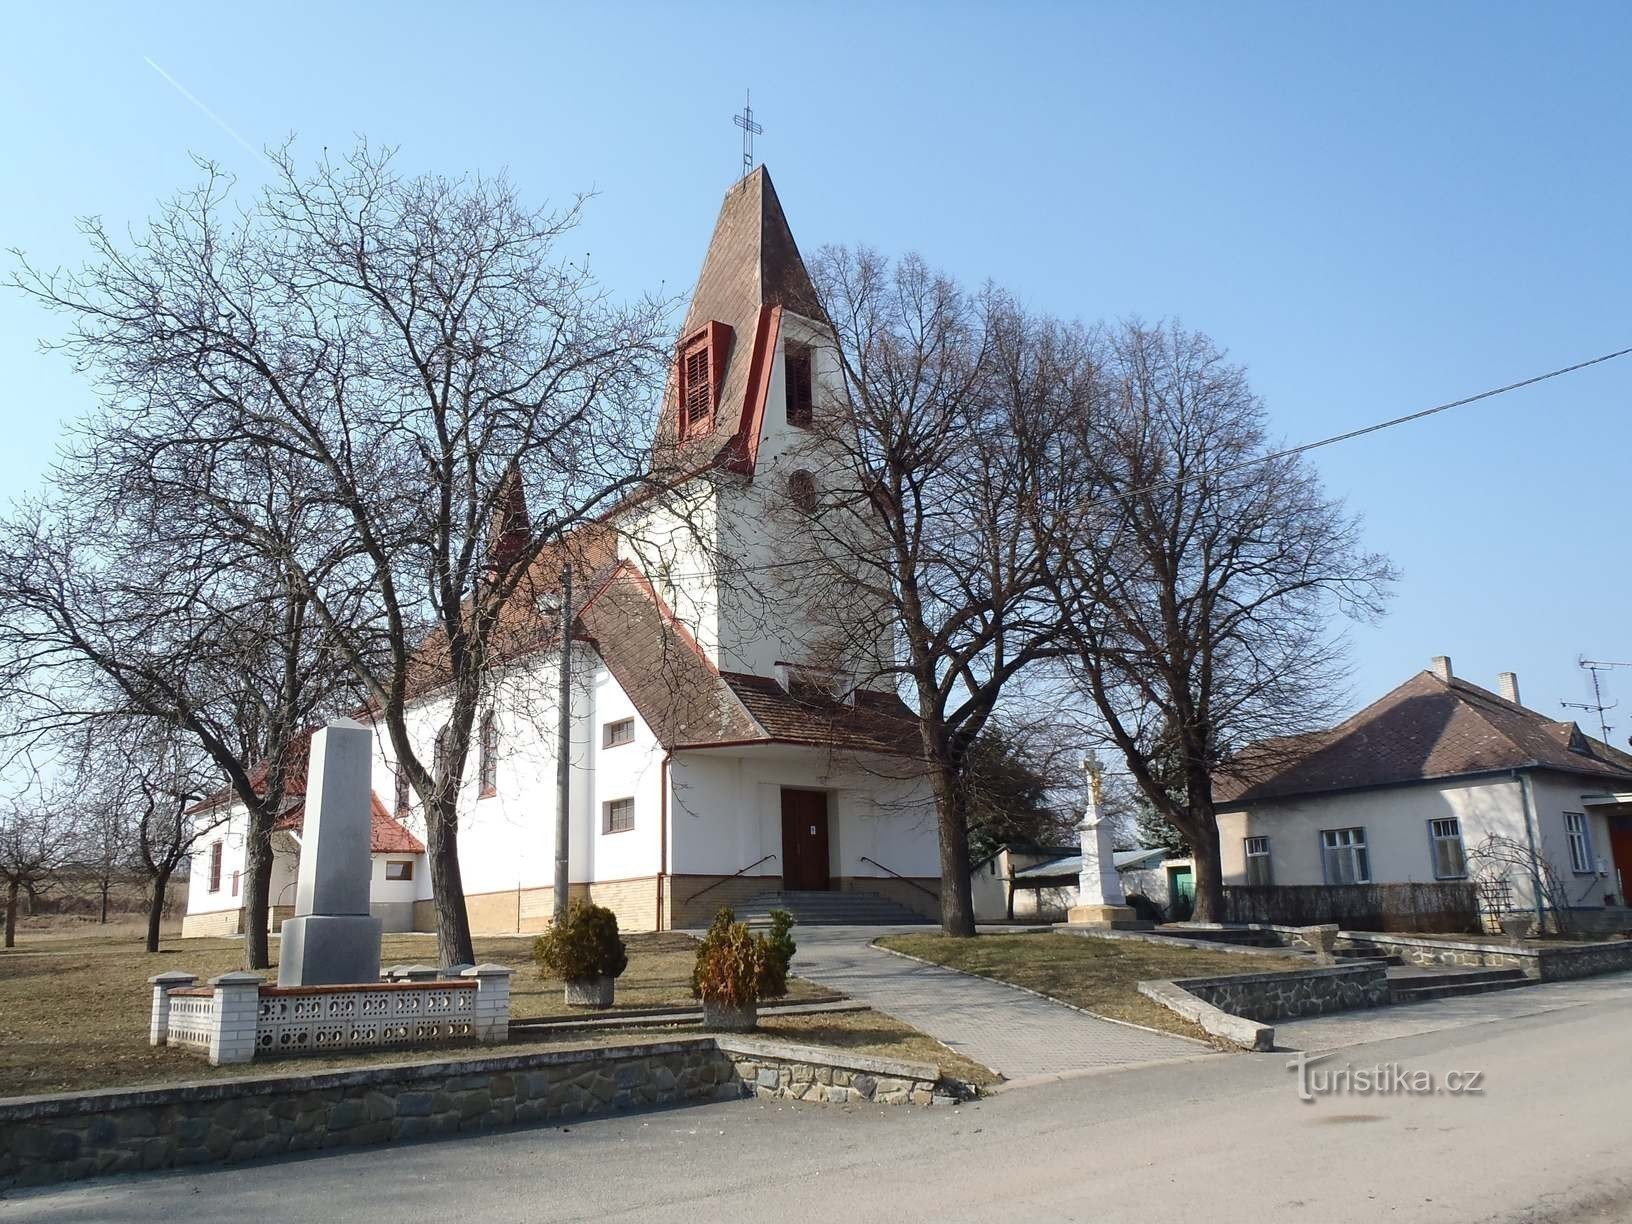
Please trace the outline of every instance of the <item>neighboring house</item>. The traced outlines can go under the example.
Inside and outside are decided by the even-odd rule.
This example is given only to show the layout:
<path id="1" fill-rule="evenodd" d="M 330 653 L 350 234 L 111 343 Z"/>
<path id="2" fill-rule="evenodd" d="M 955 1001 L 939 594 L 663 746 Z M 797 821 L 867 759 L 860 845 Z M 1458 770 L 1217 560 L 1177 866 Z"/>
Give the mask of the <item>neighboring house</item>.
<path id="1" fill-rule="evenodd" d="M 235 935 L 243 933 L 243 882 L 246 865 L 247 814 L 230 790 L 220 791 L 200 803 L 193 813 L 201 826 L 214 825 L 197 841 L 192 858 L 182 935 L 187 937 Z M 419 838 L 392 817 L 374 794 L 371 815 L 372 874 L 369 909 L 387 931 L 414 930 L 416 890 L 425 876 L 424 847 Z M 306 756 L 310 734 L 296 742 L 285 808 L 274 826 L 269 925 L 274 932 L 293 911 L 305 808 Z M 250 776 L 258 792 L 264 784 L 264 775 Z"/>
<path id="2" fill-rule="evenodd" d="M 1215 785 L 1224 883 L 1291 885 L 1444 881 L 1468 879 L 1468 856 L 1490 833 L 1539 850 L 1561 881 L 1571 909 L 1594 910 L 1624 903 L 1632 872 L 1632 756 L 1583 734 L 1573 722 L 1557 720 L 1521 705 L 1516 676 L 1506 672 L 1498 678 L 1499 695 L 1454 676 L 1449 658 L 1436 656 L 1430 667 L 1345 721 L 1326 731 L 1268 741 L 1243 751 L 1234 762 L 1238 777 Z M 1534 908 L 1535 896 L 1528 869 L 1506 872 L 1513 908 Z"/>
<path id="3" fill-rule="evenodd" d="M 1003 846 L 974 866 L 971 880 L 976 921 L 1064 921 L 1067 911 L 1077 903 L 1082 860 L 1079 848 L 1020 844 Z M 1164 909 L 1174 896 L 1192 896 L 1190 859 L 1170 857 L 1170 851 L 1157 847 L 1114 852 L 1113 858 L 1126 895 L 1141 894 Z"/>
<path id="4" fill-rule="evenodd" d="M 560 567 L 570 557 L 574 567 L 569 835 L 571 893 L 611 907 L 626 931 L 704 925 L 717 908 L 778 890 L 871 891 L 938 917 L 939 861 L 934 808 L 910 711 L 894 691 L 856 679 L 889 674 L 891 617 L 880 596 L 857 597 L 842 609 L 800 591 L 796 557 L 809 555 L 812 533 L 800 510 L 821 494 L 819 473 L 843 466 L 811 430 L 813 406 L 842 393 L 834 340 L 769 177 L 761 166 L 727 192 L 692 298 L 655 431 L 654 458 L 664 471 L 684 472 L 666 496 L 632 499 L 541 557 L 505 610 L 507 641 L 518 644 L 493 679 L 460 795 L 459 857 L 471 926 L 476 933 L 538 931 L 553 914 Z M 434 639 L 408 720 L 418 757 L 429 764 L 451 703 L 438 689 Z M 423 813 L 381 730 L 373 783 L 396 822 L 423 838 Z M 521 480 L 497 517 L 488 547 L 501 550 L 531 537 Z M 414 866 L 414 928 L 433 927 L 429 872 Z M 857 531 L 866 534 L 869 509 L 858 503 Z"/>

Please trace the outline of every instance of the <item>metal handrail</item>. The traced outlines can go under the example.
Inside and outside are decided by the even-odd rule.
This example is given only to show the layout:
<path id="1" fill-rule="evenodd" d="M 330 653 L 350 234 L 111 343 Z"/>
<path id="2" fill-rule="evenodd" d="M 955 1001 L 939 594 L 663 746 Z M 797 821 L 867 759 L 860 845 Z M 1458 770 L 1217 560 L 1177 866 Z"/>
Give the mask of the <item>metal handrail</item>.
<path id="1" fill-rule="evenodd" d="M 695 893 L 685 899 L 685 903 L 690 903 L 715 888 L 750 871 L 755 867 L 771 859 L 777 858 L 777 854 L 772 853 L 766 855 L 742 868 L 728 876 L 714 882 Z"/>
<path id="2" fill-rule="evenodd" d="M 860 856 L 858 861 L 870 864 L 886 872 L 890 875 L 907 883 L 939 901 L 939 894 L 933 890 L 913 879 L 905 876 L 889 867 L 866 856 Z"/>

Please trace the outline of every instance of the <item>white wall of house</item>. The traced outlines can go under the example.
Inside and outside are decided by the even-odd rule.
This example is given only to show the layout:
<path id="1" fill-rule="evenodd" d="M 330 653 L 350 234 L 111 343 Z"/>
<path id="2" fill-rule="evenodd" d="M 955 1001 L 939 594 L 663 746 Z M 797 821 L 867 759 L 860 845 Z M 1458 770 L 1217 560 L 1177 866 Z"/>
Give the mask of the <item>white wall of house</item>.
<path id="1" fill-rule="evenodd" d="M 1218 816 L 1222 873 L 1226 885 L 1246 882 L 1244 838 L 1268 836 L 1273 883 L 1285 885 L 1324 884 L 1321 834 L 1324 830 L 1364 827 L 1373 883 L 1433 882 L 1435 878 L 1429 822 L 1453 817 L 1459 821 L 1465 850 L 1473 850 L 1491 833 L 1526 843 L 1524 791 L 1518 778 L 1499 776 L 1411 784 L 1263 802 L 1247 810 L 1223 811 Z M 1603 788 L 1580 779 L 1538 772 L 1532 776 L 1536 826 L 1544 852 L 1565 883 L 1573 906 L 1602 906 L 1605 890 L 1613 891 L 1613 880 L 1591 873 L 1577 876 L 1571 868 L 1564 818 L 1565 811 L 1588 812 L 1580 798 Z M 1604 816 L 1588 814 L 1595 856 L 1608 858 L 1608 830 Z M 1523 907 L 1535 903 L 1528 879 L 1514 878 L 1514 903 Z"/>
<path id="2" fill-rule="evenodd" d="M 215 914 L 239 909 L 242 904 L 241 883 L 245 860 L 245 817 L 240 806 L 234 805 L 233 814 L 200 838 L 192 855 L 188 887 L 188 914 Z M 221 867 L 218 889 L 210 890 L 212 846 L 219 843 L 221 847 Z M 233 893 L 232 882 L 236 873 L 241 881 L 237 896 Z M 202 820 L 211 820 L 214 816 L 204 816 Z"/>
<path id="3" fill-rule="evenodd" d="M 886 877 L 889 873 L 861 860 L 865 856 L 906 877 L 936 877 L 939 871 L 933 800 L 924 779 L 878 775 L 903 767 L 899 761 L 874 761 L 871 771 L 826 750 L 767 745 L 740 749 L 706 749 L 677 752 L 671 767 L 671 869 L 675 874 L 729 875 L 768 855 L 777 855 L 746 874 L 772 876 L 782 874 L 781 791 L 784 787 L 829 791 L 829 872 L 832 877 Z"/>

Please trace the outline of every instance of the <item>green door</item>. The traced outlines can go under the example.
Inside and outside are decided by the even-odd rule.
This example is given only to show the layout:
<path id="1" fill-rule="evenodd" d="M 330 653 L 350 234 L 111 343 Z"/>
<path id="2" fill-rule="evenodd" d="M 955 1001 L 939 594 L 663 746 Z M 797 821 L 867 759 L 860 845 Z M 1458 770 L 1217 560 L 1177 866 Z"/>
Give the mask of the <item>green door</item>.
<path id="1" fill-rule="evenodd" d="M 1193 905 L 1195 889 L 1191 867 L 1186 866 L 1169 868 L 1169 897 L 1172 902 L 1188 906 Z"/>

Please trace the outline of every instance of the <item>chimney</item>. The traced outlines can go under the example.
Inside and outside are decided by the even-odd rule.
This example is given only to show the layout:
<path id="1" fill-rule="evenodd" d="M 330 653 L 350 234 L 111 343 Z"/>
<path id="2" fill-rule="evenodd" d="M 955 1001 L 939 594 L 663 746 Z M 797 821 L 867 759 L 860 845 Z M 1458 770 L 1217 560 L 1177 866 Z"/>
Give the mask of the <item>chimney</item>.
<path id="1" fill-rule="evenodd" d="M 1501 672 L 1497 678 L 1499 695 L 1508 701 L 1516 705 L 1522 705 L 1516 673 L 1512 672 Z"/>
<path id="2" fill-rule="evenodd" d="M 1446 656 L 1434 656 L 1431 661 L 1430 669 L 1436 677 L 1448 684 L 1452 681 L 1453 675 L 1450 658 Z"/>

